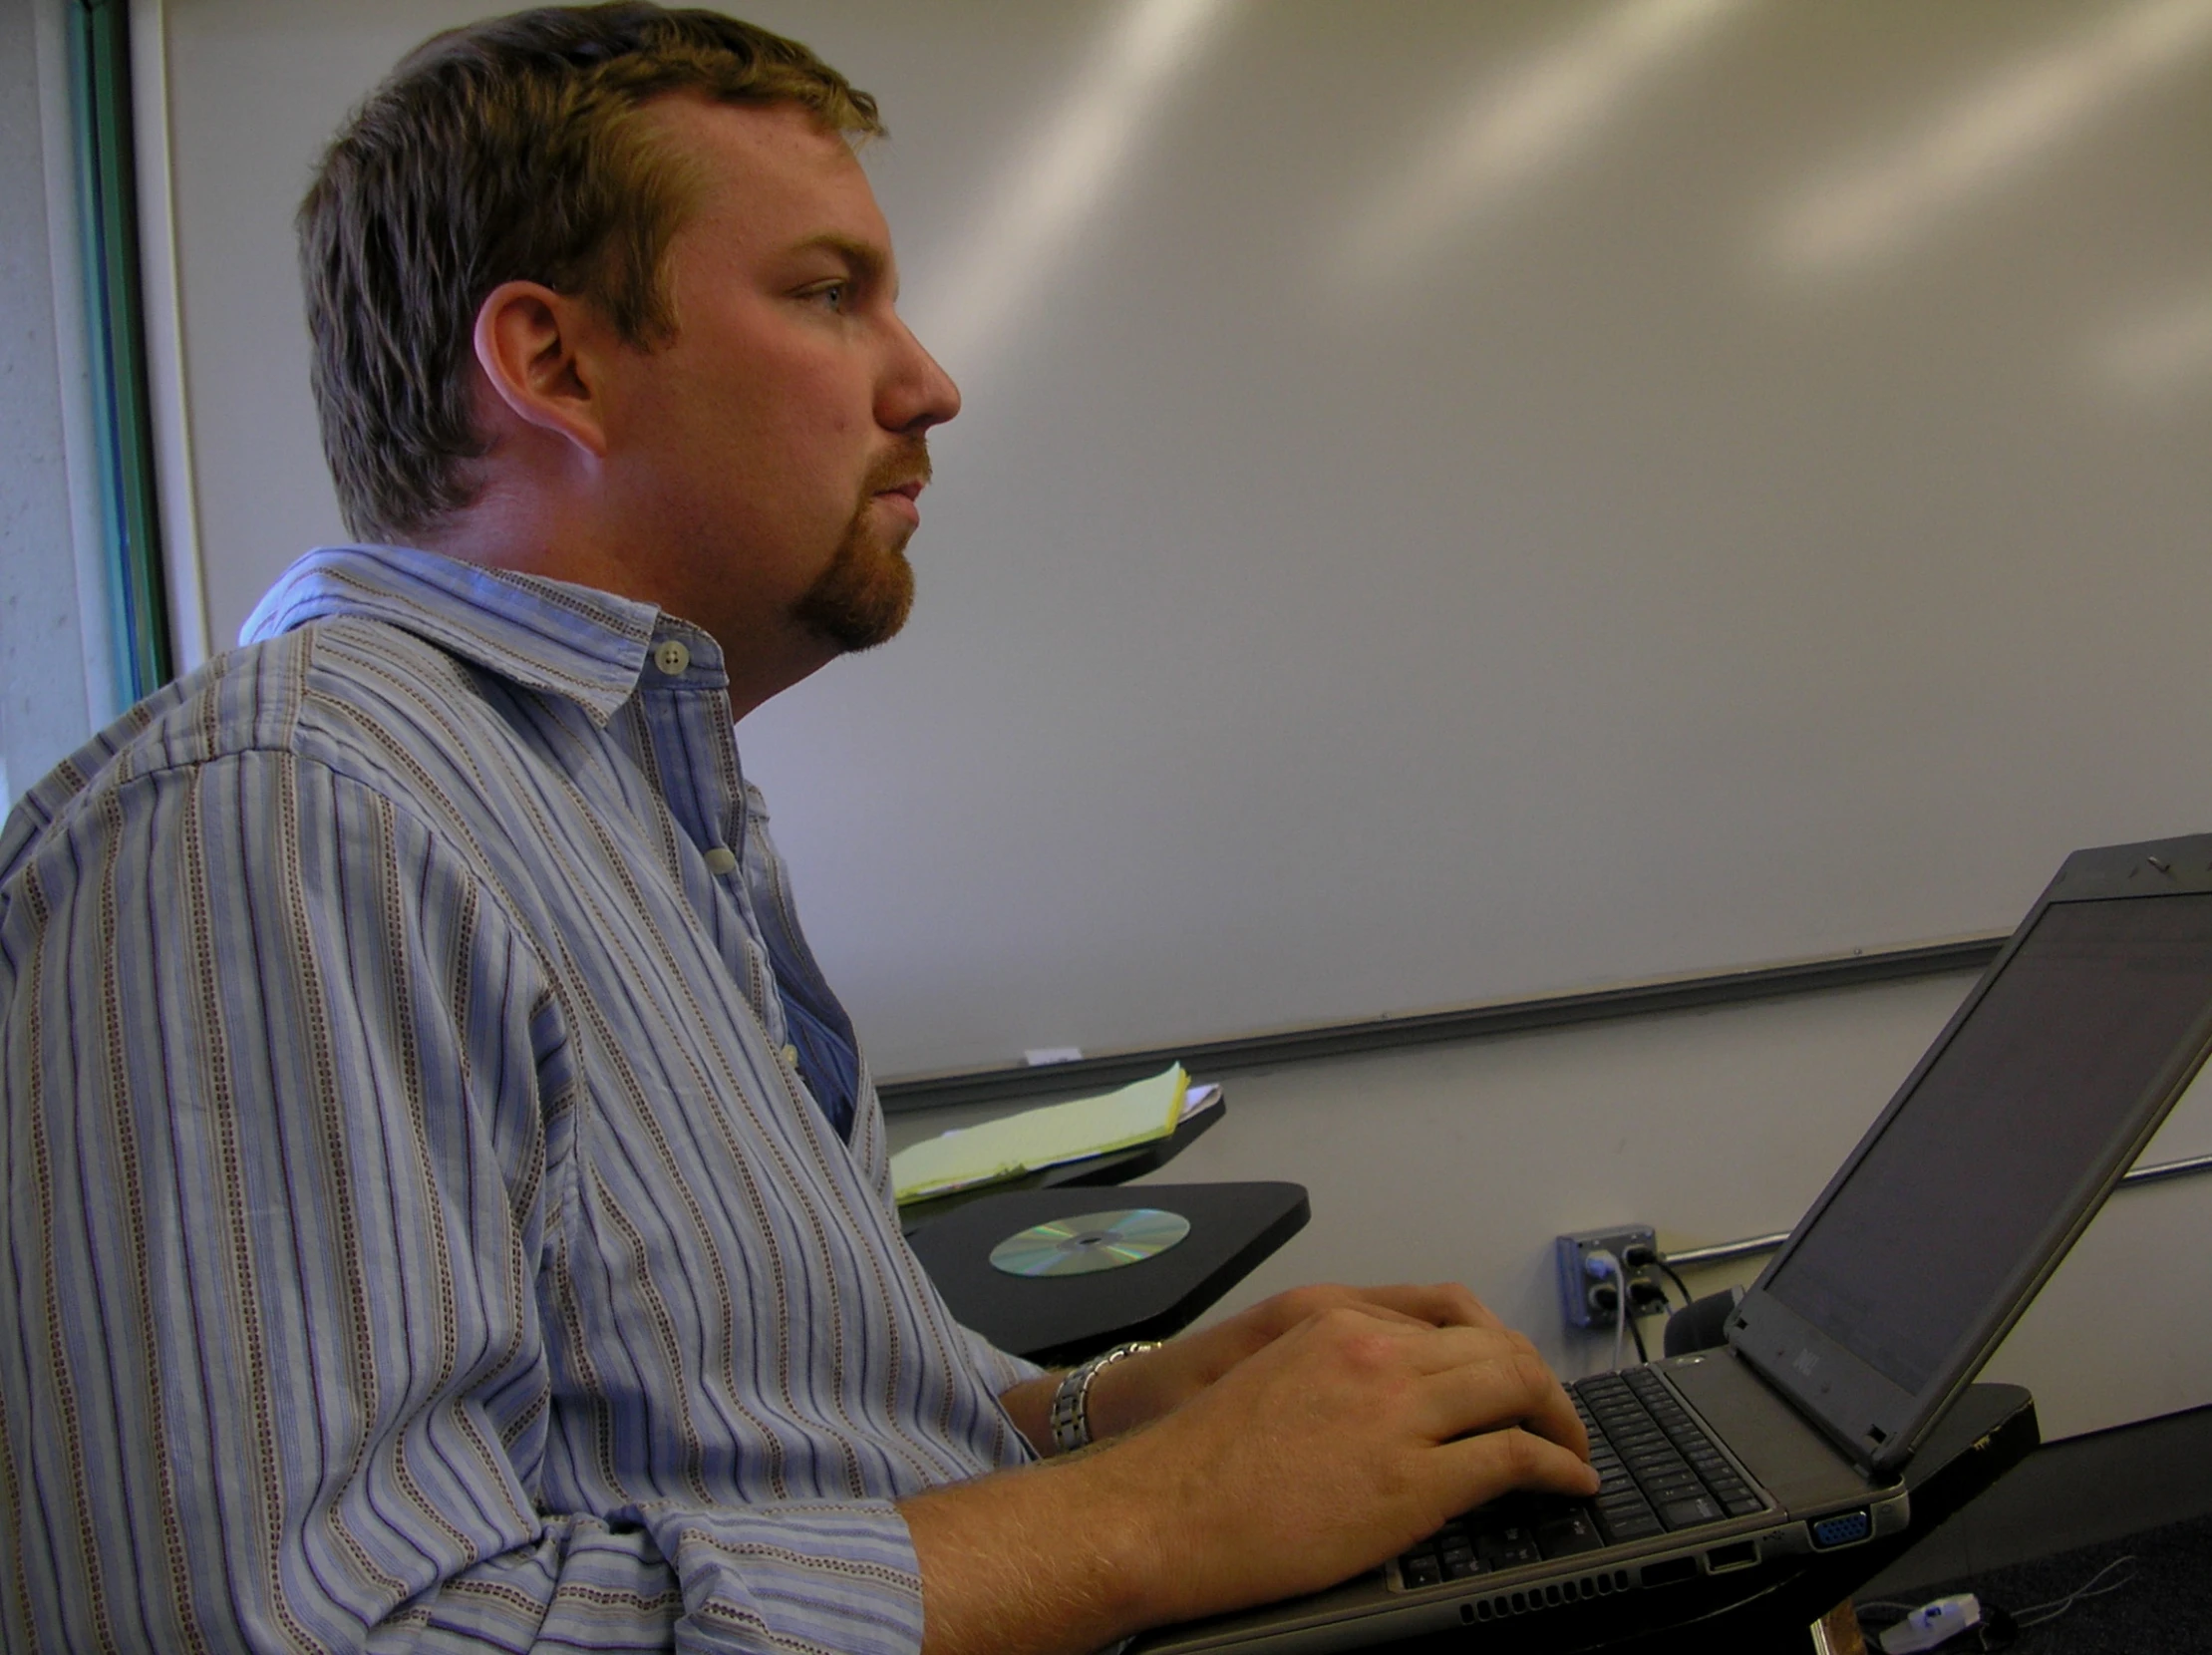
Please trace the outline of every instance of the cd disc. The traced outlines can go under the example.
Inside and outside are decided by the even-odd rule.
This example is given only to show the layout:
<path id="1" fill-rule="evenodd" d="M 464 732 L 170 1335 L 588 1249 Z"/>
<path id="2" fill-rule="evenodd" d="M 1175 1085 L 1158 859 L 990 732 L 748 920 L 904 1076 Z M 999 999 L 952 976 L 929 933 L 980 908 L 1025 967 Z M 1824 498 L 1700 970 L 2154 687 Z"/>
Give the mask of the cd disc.
<path id="1" fill-rule="evenodd" d="M 993 1248 L 989 1261 L 1000 1271 L 1014 1275 L 1037 1277 L 1076 1275 L 1122 1267 L 1158 1254 L 1179 1243 L 1191 1230 L 1187 1218 L 1161 1209 L 1140 1208 L 1092 1212 L 1049 1221 L 1013 1234 Z"/>

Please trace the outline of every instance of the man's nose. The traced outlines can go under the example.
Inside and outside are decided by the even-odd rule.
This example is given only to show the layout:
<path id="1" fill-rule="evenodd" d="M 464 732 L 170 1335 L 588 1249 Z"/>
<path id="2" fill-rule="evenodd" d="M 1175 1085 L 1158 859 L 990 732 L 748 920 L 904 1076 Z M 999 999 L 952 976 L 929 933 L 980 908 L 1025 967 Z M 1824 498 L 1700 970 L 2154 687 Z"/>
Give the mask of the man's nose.
<path id="1" fill-rule="evenodd" d="M 878 421 L 886 429 L 915 435 L 953 419 L 961 410 L 961 397 L 957 385 L 900 320 L 896 322 L 896 359 L 879 396 Z"/>

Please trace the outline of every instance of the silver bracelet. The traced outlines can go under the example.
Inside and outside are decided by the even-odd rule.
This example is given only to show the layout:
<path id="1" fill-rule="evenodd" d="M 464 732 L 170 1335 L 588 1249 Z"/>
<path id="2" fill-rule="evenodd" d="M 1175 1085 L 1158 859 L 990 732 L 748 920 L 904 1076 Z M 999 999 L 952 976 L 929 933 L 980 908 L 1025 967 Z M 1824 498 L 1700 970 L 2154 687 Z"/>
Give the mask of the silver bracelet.
<path id="1" fill-rule="evenodd" d="M 1088 1406 L 1091 1387 L 1098 1374 L 1108 1365 L 1127 1357 L 1158 1348 L 1160 1341 L 1136 1341 L 1119 1344 L 1086 1361 L 1063 1376 L 1054 1394 L 1050 1411 L 1051 1436 L 1056 1451 L 1068 1454 L 1088 1446 L 1093 1440 Z"/>

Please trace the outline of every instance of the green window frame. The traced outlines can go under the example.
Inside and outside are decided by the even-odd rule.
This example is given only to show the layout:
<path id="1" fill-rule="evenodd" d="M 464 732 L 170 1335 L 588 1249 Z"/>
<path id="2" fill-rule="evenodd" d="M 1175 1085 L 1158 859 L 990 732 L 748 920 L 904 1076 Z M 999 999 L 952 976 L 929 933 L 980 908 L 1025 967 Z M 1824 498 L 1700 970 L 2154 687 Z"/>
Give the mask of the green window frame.
<path id="1" fill-rule="evenodd" d="M 69 0 L 68 36 L 77 144 L 77 167 L 102 531 L 111 569 L 110 589 L 122 700 L 133 703 L 170 680 L 174 669 L 149 390 L 147 340 L 141 271 L 128 0 Z"/>

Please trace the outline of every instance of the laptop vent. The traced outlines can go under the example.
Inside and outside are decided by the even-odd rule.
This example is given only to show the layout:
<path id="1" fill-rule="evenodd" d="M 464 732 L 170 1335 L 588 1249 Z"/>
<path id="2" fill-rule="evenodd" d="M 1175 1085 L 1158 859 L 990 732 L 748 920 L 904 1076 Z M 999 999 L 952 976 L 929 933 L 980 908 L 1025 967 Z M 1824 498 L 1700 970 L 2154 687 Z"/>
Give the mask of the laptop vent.
<path id="1" fill-rule="evenodd" d="M 1483 1623 L 1628 1590 L 1631 1576 L 1625 1569 L 1531 1588 L 1460 1605 L 1462 1621 Z"/>

